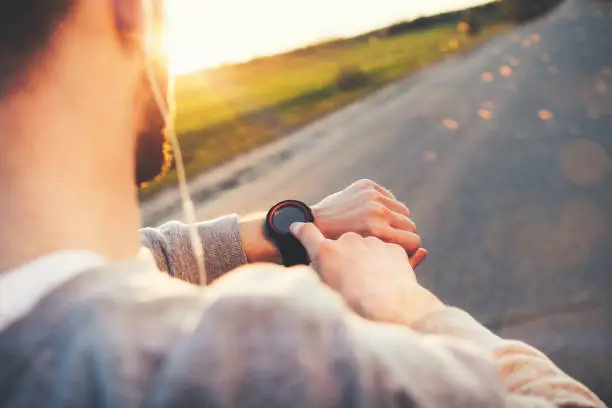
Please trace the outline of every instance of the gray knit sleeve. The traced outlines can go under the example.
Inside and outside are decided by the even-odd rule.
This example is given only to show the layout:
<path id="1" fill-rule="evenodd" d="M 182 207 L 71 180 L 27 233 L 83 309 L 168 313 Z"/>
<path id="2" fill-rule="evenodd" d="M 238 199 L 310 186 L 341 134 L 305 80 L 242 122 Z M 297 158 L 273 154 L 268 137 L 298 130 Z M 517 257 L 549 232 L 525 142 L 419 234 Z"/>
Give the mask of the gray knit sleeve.
<path id="1" fill-rule="evenodd" d="M 173 221 L 156 228 L 146 228 L 140 230 L 142 245 L 151 251 L 160 270 L 182 280 L 195 284 L 200 284 L 197 261 L 189 235 L 189 227 L 183 223 Z M 231 215 L 214 220 L 198 223 L 197 230 L 203 246 L 207 278 L 210 283 L 232 269 L 247 263 L 246 257 L 240 235 L 237 215 Z"/>

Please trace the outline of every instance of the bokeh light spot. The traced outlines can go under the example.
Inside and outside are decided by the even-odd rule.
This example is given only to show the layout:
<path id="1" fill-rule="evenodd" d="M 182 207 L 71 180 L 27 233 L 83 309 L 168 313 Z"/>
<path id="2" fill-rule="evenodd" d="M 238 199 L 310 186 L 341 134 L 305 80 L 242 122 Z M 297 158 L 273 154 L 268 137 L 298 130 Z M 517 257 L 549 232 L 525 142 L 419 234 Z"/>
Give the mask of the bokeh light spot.
<path id="1" fill-rule="evenodd" d="M 437 161 L 438 157 L 437 153 L 434 151 L 429 150 L 424 152 L 424 161 L 428 163 L 433 163 Z"/>
<path id="2" fill-rule="evenodd" d="M 583 106 L 586 114 L 589 119 L 598 119 L 603 116 L 612 115 L 612 94 L 611 90 L 612 82 L 611 78 L 603 73 L 599 73 L 597 77 L 586 80 L 581 84 L 580 95 L 581 106 Z"/>
<path id="3" fill-rule="evenodd" d="M 481 79 L 483 82 L 490 83 L 494 81 L 494 75 L 490 72 L 485 72 L 481 74 Z"/>
<path id="4" fill-rule="evenodd" d="M 538 113 L 538 117 L 542 120 L 545 121 L 549 121 L 553 119 L 554 117 L 553 113 L 549 110 L 545 109 L 541 109 Z"/>
<path id="5" fill-rule="evenodd" d="M 513 71 L 511 67 L 507 65 L 505 65 L 501 67 L 499 71 L 502 76 L 507 77 L 511 76 Z"/>
<path id="6" fill-rule="evenodd" d="M 488 120 L 490 120 L 493 116 L 492 112 L 491 111 L 487 109 L 482 108 L 478 110 L 478 116 L 483 119 Z"/>
<path id="7" fill-rule="evenodd" d="M 612 169 L 612 161 L 607 151 L 600 145 L 587 139 L 582 138 L 574 140 L 568 143 L 561 152 L 558 159 L 558 166 L 565 177 L 567 179 L 575 184 L 585 187 L 595 185 L 603 181 Z"/>
<path id="8" fill-rule="evenodd" d="M 459 125 L 457 121 L 453 119 L 448 118 L 443 120 L 443 124 L 447 129 L 452 130 L 457 130 L 459 127 Z"/>
<path id="9" fill-rule="evenodd" d="M 599 80 L 596 83 L 596 91 L 601 95 L 606 94 L 608 90 L 608 86 L 605 81 Z"/>
<path id="10" fill-rule="evenodd" d="M 553 74 L 555 74 L 559 73 L 559 70 L 557 66 L 553 65 L 549 67 L 549 72 Z"/>
<path id="11" fill-rule="evenodd" d="M 467 23 L 467 22 L 461 21 L 457 26 L 457 30 L 461 33 L 468 33 L 470 30 L 470 24 Z"/>

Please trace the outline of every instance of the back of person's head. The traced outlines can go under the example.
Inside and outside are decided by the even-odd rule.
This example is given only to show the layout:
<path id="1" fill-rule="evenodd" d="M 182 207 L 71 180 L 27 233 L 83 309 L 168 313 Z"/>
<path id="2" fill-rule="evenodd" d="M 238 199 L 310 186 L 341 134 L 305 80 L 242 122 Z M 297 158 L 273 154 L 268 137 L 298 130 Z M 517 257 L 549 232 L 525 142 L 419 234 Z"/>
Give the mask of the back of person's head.
<path id="1" fill-rule="evenodd" d="M 49 44 L 53 35 L 74 5 L 77 0 L 5 0 L 0 7 L 0 93 L 3 97 L 23 84 L 35 63 L 36 57 L 43 53 Z"/>
<path id="2" fill-rule="evenodd" d="M 165 134 L 165 121 L 153 96 L 147 70 L 152 70 L 163 97 L 167 98 L 169 77 L 167 62 L 160 44 L 165 22 L 162 0 L 5 0 L 0 7 L 0 99 L 12 105 L 18 99 L 33 99 L 43 93 L 55 93 L 53 109 L 59 110 L 63 107 L 76 110 L 66 102 L 73 102 L 80 107 L 95 106 L 112 121 L 115 116 L 129 114 L 134 116 L 137 147 L 136 183 L 140 184 L 153 180 L 169 168 L 170 163 L 169 150 Z M 51 106 L 28 101 L 32 108 L 31 117 L 45 115 L 40 106 Z M 120 98 L 114 92 L 122 87 L 123 92 L 132 92 L 130 103 L 127 98 Z M 101 117 L 92 117 L 92 132 L 101 122 Z M 130 90 L 129 78 L 136 78 L 134 88 Z M 125 139 L 125 149 L 130 149 L 131 143 Z M 15 141 L 19 135 L 5 136 Z M 93 144 L 101 145 L 102 140 L 94 140 Z M 45 136 L 44 132 L 36 132 L 41 138 Z M 117 50 L 109 52 L 113 46 Z M 12 111 L 10 117 L 15 117 Z"/>
<path id="3" fill-rule="evenodd" d="M 7 0 L 0 3 L 0 144 L 0 182 L 7 197 L 0 200 L 0 220 L 5 232 L 0 238 L 0 273 L 54 251 L 80 248 L 99 253 L 109 259 L 126 259 L 136 255 L 139 245 L 138 228 L 140 224 L 137 187 L 164 174 L 171 164 L 170 146 L 167 135 L 170 78 L 164 44 L 165 12 L 162 0 Z"/>

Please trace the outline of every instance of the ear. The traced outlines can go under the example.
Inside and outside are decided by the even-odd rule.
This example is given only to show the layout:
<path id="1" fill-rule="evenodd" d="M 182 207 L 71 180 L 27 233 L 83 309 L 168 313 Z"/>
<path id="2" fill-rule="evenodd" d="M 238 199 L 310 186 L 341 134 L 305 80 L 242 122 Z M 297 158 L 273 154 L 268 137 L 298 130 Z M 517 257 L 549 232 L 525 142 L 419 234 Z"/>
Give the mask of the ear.
<path id="1" fill-rule="evenodd" d="M 143 0 L 111 0 L 112 4 L 116 29 L 119 36 L 126 46 L 133 47 L 142 44 L 144 35 L 145 25 L 145 10 L 143 6 Z"/>

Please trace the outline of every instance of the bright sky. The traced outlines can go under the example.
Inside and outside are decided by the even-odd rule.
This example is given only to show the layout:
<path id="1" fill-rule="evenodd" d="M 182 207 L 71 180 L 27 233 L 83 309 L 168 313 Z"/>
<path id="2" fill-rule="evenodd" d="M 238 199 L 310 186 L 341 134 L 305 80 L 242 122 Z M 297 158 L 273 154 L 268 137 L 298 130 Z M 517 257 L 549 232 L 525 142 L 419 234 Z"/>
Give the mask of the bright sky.
<path id="1" fill-rule="evenodd" d="M 487 2 L 487 0 L 310 0 L 306 1 L 286 0 L 166 0 L 166 6 L 169 16 L 168 43 L 173 73 L 183 73 L 228 62 L 248 60 L 253 57 L 277 53 L 326 39 L 357 34 L 403 20 Z"/>

